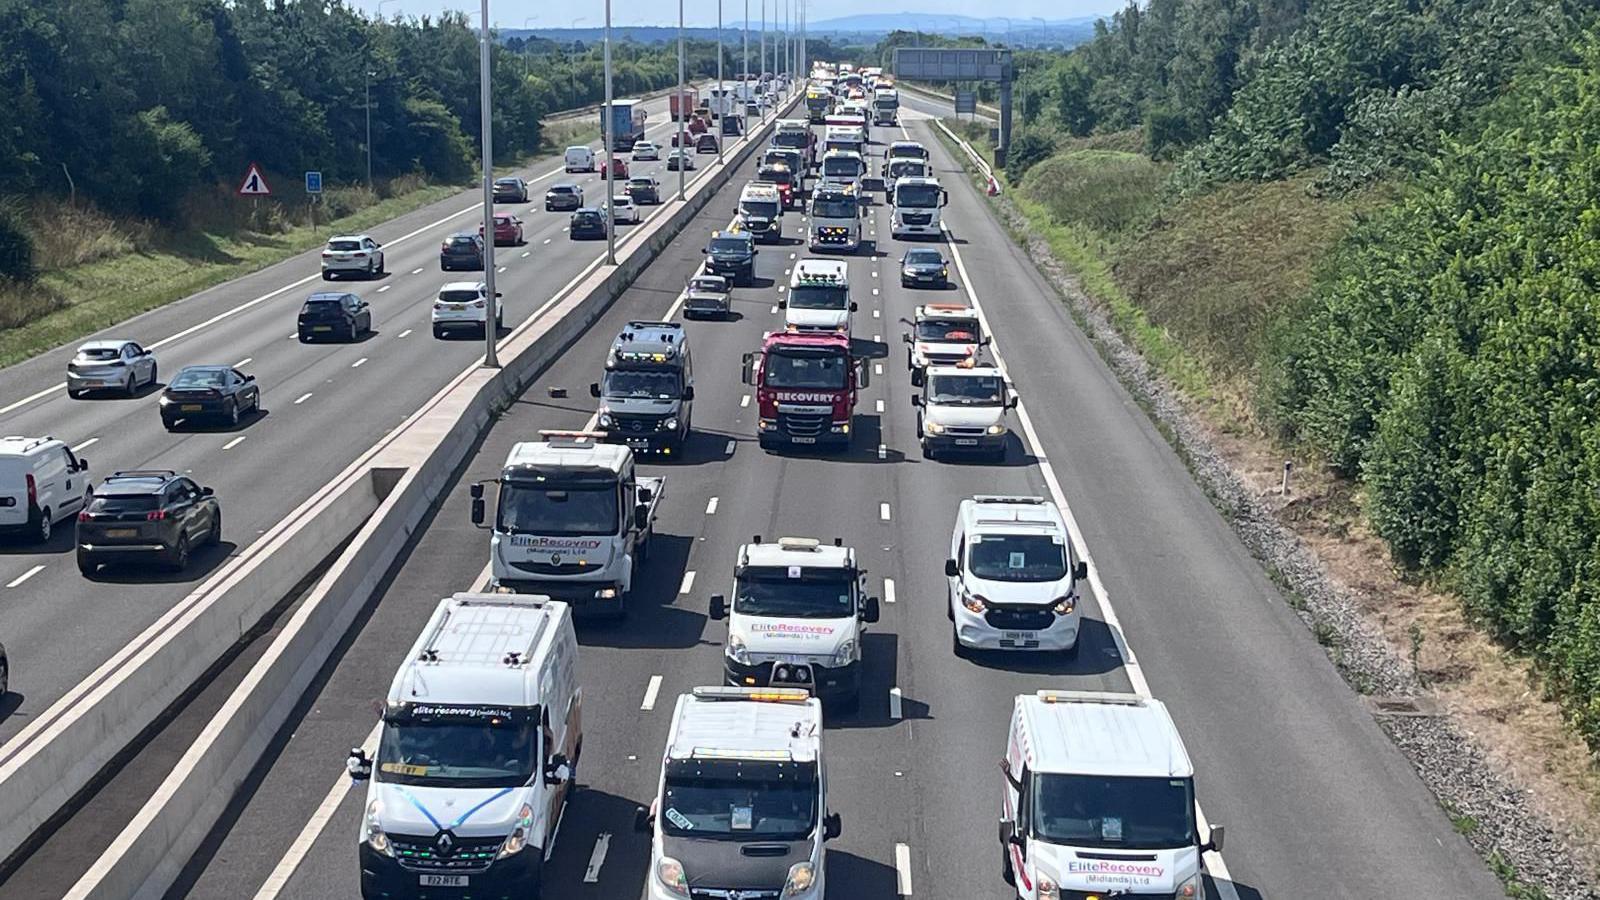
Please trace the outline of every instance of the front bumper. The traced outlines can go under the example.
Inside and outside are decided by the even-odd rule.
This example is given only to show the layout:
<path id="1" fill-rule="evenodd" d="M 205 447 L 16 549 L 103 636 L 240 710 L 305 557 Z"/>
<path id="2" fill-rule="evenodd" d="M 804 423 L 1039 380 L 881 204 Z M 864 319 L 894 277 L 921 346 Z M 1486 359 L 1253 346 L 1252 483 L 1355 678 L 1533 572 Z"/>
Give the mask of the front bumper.
<path id="1" fill-rule="evenodd" d="M 364 900 L 380 898 L 415 898 L 419 900 L 520 900 L 539 896 L 543 857 L 537 848 L 530 847 L 512 857 L 495 861 L 484 870 L 460 872 L 450 870 L 428 871 L 409 869 L 393 858 L 379 854 L 363 843 L 358 851 L 361 874 L 361 889 Z M 468 887 L 421 887 L 423 874 L 465 875 Z"/>
<path id="2" fill-rule="evenodd" d="M 1008 434 L 1003 432 L 997 435 L 985 434 L 979 435 L 925 434 L 921 439 L 923 447 L 932 451 L 946 453 L 993 453 L 1006 447 Z"/>
<path id="3" fill-rule="evenodd" d="M 941 228 L 935 224 L 912 224 L 896 223 L 891 225 L 891 233 L 895 236 L 901 236 L 910 235 L 935 237 L 941 235 Z"/>
<path id="4" fill-rule="evenodd" d="M 851 441 L 851 434 L 848 430 L 840 431 L 832 430 L 843 426 L 832 426 L 827 430 L 811 435 L 797 435 L 780 428 L 772 420 L 762 419 L 758 425 L 758 443 L 763 448 L 786 447 L 802 448 L 821 447 L 839 448 L 848 446 Z"/>
<path id="5" fill-rule="evenodd" d="M 592 607 L 606 605 L 621 605 L 623 598 L 621 583 L 610 581 L 568 581 L 526 578 L 498 578 L 494 579 L 494 586 L 502 592 L 530 595 L 545 595 L 577 607 Z"/>
<path id="6" fill-rule="evenodd" d="M 859 695 L 861 683 L 861 664 L 858 660 L 839 667 L 830 667 L 815 663 L 782 663 L 770 661 L 748 665 L 739 663 L 724 654 L 725 683 L 730 686 L 747 687 L 804 687 L 824 701 L 840 698 L 849 698 Z"/>
<path id="7" fill-rule="evenodd" d="M 943 287 L 948 284 L 948 275 L 936 273 L 909 272 L 901 271 L 901 282 L 903 286 L 921 285 Z"/>
<path id="8" fill-rule="evenodd" d="M 605 441 L 609 443 L 624 444 L 636 452 L 655 453 L 670 455 L 680 450 L 687 437 L 678 431 L 630 432 L 611 430 L 605 432 Z"/>
<path id="9" fill-rule="evenodd" d="M 1035 650 L 1043 652 L 1060 652 L 1076 648 L 1081 622 L 1081 611 L 1065 617 L 1051 613 L 1052 620 L 1047 628 L 1032 630 L 1014 630 L 992 626 L 986 618 L 989 613 L 973 613 L 960 603 L 953 603 L 956 634 L 962 646 L 980 650 Z"/>

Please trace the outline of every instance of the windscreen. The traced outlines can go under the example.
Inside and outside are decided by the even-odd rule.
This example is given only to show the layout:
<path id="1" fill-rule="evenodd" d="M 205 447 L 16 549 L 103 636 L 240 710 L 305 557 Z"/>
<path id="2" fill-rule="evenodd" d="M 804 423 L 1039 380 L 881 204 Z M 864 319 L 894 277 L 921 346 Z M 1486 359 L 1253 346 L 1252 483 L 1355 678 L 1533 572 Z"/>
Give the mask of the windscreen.
<path id="1" fill-rule="evenodd" d="M 793 288 L 790 293 L 788 303 L 792 309 L 843 310 L 848 307 L 848 290 L 841 286 L 819 286 L 802 284 Z"/>
<path id="2" fill-rule="evenodd" d="M 711 241 L 710 248 L 713 253 L 736 253 L 747 252 L 749 246 L 745 241 L 734 238 L 718 238 Z"/>
<path id="3" fill-rule="evenodd" d="M 121 354 L 119 348 L 111 347 L 80 348 L 77 355 L 81 358 L 89 360 L 106 361 L 119 359 Z"/>
<path id="4" fill-rule="evenodd" d="M 969 544 L 969 572 L 979 579 L 1010 582 L 1046 582 L 1062 580 L 1067 574 L 1066 547 L 1049 536 L 1031 534 L 997 535 L 986 534 Z"/>
<path id="5" fill-rule="evenodd" d="M 1048 842 L 1081 847 L 1132 850 L 1172 849 L 1196 844 L 1192 780 L 1185 778 L 1143 777 L 1112 777 L 1060 774 L 1039 774 L 1034 777 L 1033 820 L 1035 836 Z"/>
<path id="6" fill-rule="evenodd" d="M 775 135 L 772 142 L 774 146 L 792 149 L 804 149 L 807 145 L 809 136 L 806 132 L 798 131 L 781 131 Z"/>
<path id="7" fill-rule="evenodd" d="M 207 370 L 187 369 L 179 372 L 177 376 L 172 379 L 168 386 L 172 388 L 218 388 L 224 386 L 226 382 L 225 372 L 218 370 Z"/>
<path id="8" fill-rule="evenodd" d="M 551 188 L 549 192 L 553 194 L 575 194 L 577 190 L 575 186 L 565 185 L 556 185 Z"/>
<path id="9" fill-rule="evenodd" d="M 820 389 L 842 389 L 847 386 L 849 363 L 843 353 L 827 352 L 801 352 L 781 350 L 773 350 L 768 353 L 764 366 L 765 386 L 769 388 Z"/>
<path id="10" fill-rule="evenodd" d="M 919 160 L 899 159 L 890 164 L 889 173 L 893 178 L 912 177 L 920 177 L 925 175 L 925 164 Z"/>
<path id="11" fill-rule="evenodd" d="M 516 179 L 506 178 L 508 179 L 500 179 L 495 182 L 495 185 L 501 187 L 516 187 L 520 185 Z"/>
<path id="12" fill-rule="evenodd" d="M 917 341 L 940 343 L 976 343 L 978 339 L 976 323 L 971 321 L 952 321 L 928 320 L 916 323 L 916 337 Z"/>
<path id="13" fill-rule="evenodd" d="M 460 788 L 493 788 L 527 785 L 533 776 L 537 762 L 537 729 L 532 722 L 518 721 L 493 725 L 485 721 L 452 720 L 388 722 L 383 727 L 373 774 L 376 781 L 417 786 Z"/>
<path id="14" fill-rule="evenodd" d="M 861 161 L 856 157 L 846 156 L 828 158 L 823 161 L 823 173 L 825 177 L 846 178 L 854 178 L 861 173 Z"/>
<path id="15" fill-rule="evenodd" d="M 676 371 L 653 370 L 633 370 L 624 369 L 608 371 L 605 376 L 603 393 L 606 397 L 671 399 L 680 396 L 680 377 Z"/>
<path id="16" fill-rule="evenodd" d="M 474 290 L 442 290 L 438 298 L 441 302 L 456 303 L 470 303 L 483 299 L 479 292 Z"/>
<path id="17" fill-rule="evenodd" d="M 793 841 L 808 837 L 816 827 L 818 796 L 816 763 L 718 760 L 677 760 L 667 763 L 660 806 L 659 822 L 664 834 L 672 837 L 733 840 Z"/>
<path id="18" fill-rule="evenodd" d="M 912 266 L 944 266 L 944 260 L 937 250 L 923 248 L 909 251 L 904 258 L 904 264 Z"/>
<path id="19" fill-rule="evenodd" d="M 1001 404 L 1004 387 L 1001 377 L 989 375 L 935 375 L 930 381 L 928 397 L 932 403 L 974 406 L 988 406 Z"/>
<path id="20" fill-rule="evenodd" d="M 333 251 L 340 252 L 345 252 L 358 251 L 362 249 L 360 242 L 355 240 L 333 240 L 328 242 L 328 248 Z"/>
<path id="21" fill-rule="evenodd" d="M 617 534 L 619 510 L 617 484 L 584 485 L 520 484 L 512 480 L 502 485 L 497 516 L 497 529 L 503 533 L 548 536 L 611 535 Z"/>
<path id="22" fill-rule="evenodd" d="M 735 613 L 761 617 L 832 618 L 849 617 L 855 615 L 854 579 L 850 572 L 840 569 L 791 569 L 787 567 L 750 566 L 742 570 L 736 580 L 733 609 Z"/>
<path id="23" fill-rule="evenodd" d="M 812 218 L 835 219 L 853 219 L 859 217 L 859 203 L 853 195 L 817 195 L 812 202 L 811 214 Z"/>
<path id="24" fill-rule="evenodd" d="M 774 201 L 745 201 L 740 204 L 741 210 L 747 216 L 770 219 L 776 218 L 779 214 L 778 204 Z"/>
<path id="25" fill-rule="evenodd" d="M 92 497 L 87 508 L 88 513 L 111 515 L 132 512 L 152 511 L 159 508 L 159 497 L 154 494 L 138 494 L 136 495 L 96 495 Z"/>
<path id="26" fill-rule="evenodd" d="M 929 157 L 927 149 L 918 144 L 900 144 L 892 146 L 889 152 L 890 158 L 911 158 L 925 160 Z"/>
<path id="27" fill-rule="evenodd" d="M 941 190 L 937 185 L 923 184 L 896 184 L 894 205 L 903 208 L 933 208 L 938 206 L 941 198 Z"/>

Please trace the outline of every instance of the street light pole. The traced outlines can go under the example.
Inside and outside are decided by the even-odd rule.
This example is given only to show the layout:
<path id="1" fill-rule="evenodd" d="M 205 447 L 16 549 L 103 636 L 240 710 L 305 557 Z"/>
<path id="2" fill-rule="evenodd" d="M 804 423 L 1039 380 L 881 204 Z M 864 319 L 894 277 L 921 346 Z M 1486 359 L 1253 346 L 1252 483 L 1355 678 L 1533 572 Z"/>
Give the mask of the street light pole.
<path id="1" fill-rule="evenodd" d="M 571 107 L 575 109 L 579 106 L 576 82 L 576 62 L 575 57 L 577 45 L 577 40 L 575 36 L 569 46 L 569 77 L 571 93 Z M 577 24 L 584 21 L 586 17 L 577 17 L 572 20 L 570 28 L 574 31 Z"/>
<path id="2" fill-rule="evenodd" d="M 607 265 L 616 265 L 615 246 L 615 186 L 616 175 L 613 162 L 616 141 L 614 133 L 612 69 L 611 56 L 611 0 L 605 0 L 605 13 L 603 51 L 604 87 L 605 91 L 602 137 L 605 155 L 605 176 L 603 180 L 606 190 Z"/>
<path id="3" fill-rule="evenodd" d="M 685 124 L 689 111 L 686 106 L 685 83 L 684 0 L 678 0 L 678 69 L 677 124 L 677 150 L 680 155 L 678 161 L 678 199 L 681 203 L 685 198 L 686 170 L 687 152 L 686 147 Z"/>
<path id="4" fill-rule="evenodd" d="M 523 49 L 521 54 L 523 65 L 523 77 L 525 81 L 528 76 L 528 62 L 530 37 L 524 37 Z M 537 20 L 538 16 L 531 16 L 524 19 L 524 30 L 526 30 L 529 23 Z"/>
<path id="5" fill-rule="evenodd" d="M 744 0 L 744 9 L 742 25 L 742 65 L 741 84 L 747 91 L 749 86 L 749 25 L 749 0 Z M 747 115 L 748 97 L 740 104 L 741 133 L 748 133 Z"/>
<path id="6" fill-rule="evenodd" d="M 761 26 L 760 33 L 758 75 L 758 84 L 764 84 L 764 78 L 767 72 L 766 57 L 766 0 L 761 0 Z"/>
<path id="7" fill-rule="evenodd" d="M 370 81 L 375 73 L 368 68 L 365 72 L 365 110 L 366 132 L 365 142 L 366 158 L 366 182 L 369 192 L 373 189 L 372 162 L 371 115 Z"/>
<path id="8" fill-rule="evenodd" d="M 724 53 L 722 11 L 722 0 L 718 0 L 717 11 L 717 68 L 718 90 L 717 141 L 718 163 L 724 162 L 723 145 L 726 137 L 722 123 L 727 114 L 727 95 L 724 82 L 723 61 Z"/>
<path id="9" fill-rule="evenodd" d="M 480 19 L 480 111 L 482 138 L 482 178 L 484 245 L 484 280 L 486 292 L 485 345 L 484 367 L 498 368 L 497 350 L 498 330 L 496 326 L 498 301 L 495 284 L 493 199 L 492 128 L 491 101 L 491 52 L 489 16 L 489 0 L 481 0 Z"/>

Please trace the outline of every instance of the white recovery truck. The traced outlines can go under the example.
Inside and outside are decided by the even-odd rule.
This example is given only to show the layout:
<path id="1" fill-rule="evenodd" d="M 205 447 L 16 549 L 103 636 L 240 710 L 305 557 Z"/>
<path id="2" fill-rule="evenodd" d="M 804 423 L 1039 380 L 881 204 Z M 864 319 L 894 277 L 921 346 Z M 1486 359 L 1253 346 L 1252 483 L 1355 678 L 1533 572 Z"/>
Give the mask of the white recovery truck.
<path id="1" fill-rule="evenodd" d="M 594 433 L 545 431 L 541 441 L 517 443 L 510 451 L 500 477 L 471 485 L 473 523 L 486 525 L 485 483 L 497 484 L 498 494 L 490 544 L 492 588 L 501 592 L 545 595 L 571 604 L 575 611 L 602 610 L 619 617 L 626 613 L 625 600 L 647 556 L 657 510 L 664 488 L 664 478 L 636 475 L 633 451 L 625 445 L 603 443 L 604 435 Z"/>

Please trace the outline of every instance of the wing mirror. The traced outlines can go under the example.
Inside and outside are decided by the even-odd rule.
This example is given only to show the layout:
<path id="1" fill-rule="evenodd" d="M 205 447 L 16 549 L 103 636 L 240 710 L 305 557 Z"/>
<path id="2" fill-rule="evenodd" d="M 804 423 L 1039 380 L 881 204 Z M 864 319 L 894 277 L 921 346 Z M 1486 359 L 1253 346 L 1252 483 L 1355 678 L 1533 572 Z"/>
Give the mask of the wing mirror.
<path id="1" fill-rule="evenodd" d="M 589 386 L 589 392 L 592 398 L 600 398 L 602 395 L 601 388 L 598 382 L 592 382 Z"/>
<path id="2" fill-rule="evenodd" d="M 649 515 L 649 508 L 641 506 L 635 509 L 634 520 L 634 525 L 636 529 L 641 531 L 647 528 L 650 522 Z"/>
<path id="3" fill-rule="evenodd" d="M 480 526 L 484 524 L 486 513 L 484 495 L 484 488 L 482 483 L 476 483 L 469 486 L 469 490 L 471 498 L 471 520 L 474 525 Z"/>
<path id="4" fill-rule="evenodd" d="M 253 383 L 256 381 L 256 377 L 252 374 L 246 374 L 244 377 L 244 381 L 247 383 Z"/>
<path id="5" fill-rule="evenodd" d="M 742 361 L 741 383 L 748 385 L 753 384 L 754 353 L 748 352 L 743 354 Z"/>
<path id="6" fill-rule="evenodd" d="M 1020 398 L 1014 394 L 1007 399 L 1005 406 L 1008 409 L 1014 409 L 1018 407 Z"/>
<path id="7" fill-rule="evenodd" d="M 362 748 L 357 747 L 350 750 L 346 763 L 347 772 L 354 781 L 364 781 L 370 778 L 372 773 L 372 762 Z"/>
<path id="8" fill-rule="evenodd" d="M 654 498 L 654 491 L 650 488 L 641 486 L 637 490 L 637 495 L 639 503 L 650 503 Z"/>
<path id="9" fill-rule="evenodd" d="M 852 301 L 849 306 L 849 310 L 852 312 L 858 311 L 858 305 L 856 302 Z"/>
<path id="10" fill-rule="evenodd" d="M 957 577 L 959 574 L 959 568 L 956 559 L 946 559 L 944 566 L 944 574 L 948 577 Z"/>
<path id="11" fill-rule="evenodd" d="M 926 404 L 924 398 L 920 395 L 912 395 L 910 399 L 912 407 L 922 407 Z"/>
<path id="12" fill-rule="evenodd" d="M 1210 850 L 1219 853 L 1223 851 L 1225 830 L 1223 825 L 1213 825 L 1210 830 L 1210 838 L 1208 842 L 1201 850 Z"/>
<path id="13" fill-rule="evenodd" d="M 564 754 L 556 753 L 549 758 L 544 776 L 545 785 L 557 786 L 570 780 L 571 770 L 568 758 Z"/>
<path id="14" fill-rule="evenodd" d="M 840 836 L 842 832 L 842 821 L 839 813 L 830 813 L 824 819 L 824 832 L 823 837 L 825 841 L 834 839 Z"/>
<path id="15" fill-rule="evenodd" d="M 1073 571 L 1074 580 L 1086 580 L 1088 576 L 1088 564 L 1084 561 L 1080 561 L 1075 564 Z"/>
<path id="16" fill-rule="evenodd" d="M 684 387 L 682 394 L 682 400 L 687 402 L 689 401 L 693 401 L 695 397 L 694 387 L 689 385 Z"/>
<path id="17" fill-rule="evenodd" d="M 879 598 L 870 596 L 865 599 L 861 613 L 861 618 L 863 622 L 870 624 L 877 623 L 881 615 L 881 607 Z"/>
<path id="18" fill-rule="evenodd" d="M 727 617 L 727 607 L 725 595 L 720 594 L 712 594 L 710 599 L 708 616 L 714 620 L 721 620 Z"/>
<path id="19" fill-rule="evenodd" d="M 777 305 L 779 309 L 787 309 L 787 299 L 779 299 Z"/>
<path id="20" fill-rule="evenodd" d="M 914 342 L 911 333 L 902 333 L 902 342 L 907 344 L 911 344 Z"/>
<path id="21" fill-rule="evenodd" d="M 646 807 L 640 806 L 635 809 L 633 824 L 635 832 L 648 833 L 653 829 L 654 822 L 654 818 Z"/>
<path id="22" fill-rule="evenodd" d="M 89 468 L 89 461 L 85 458 L 79 456 L 77 470 L 80 471 L 87 471 Z"/>
<path id="23" fill-rule="evenodd" d="M 203 486 L 200 490 L 200 497 L 214 497 L 214 489 L 208 486 Z"/>
<path id="24" fill-rule="evenodd" d="M 911 381 L 914 387 L 923 387 L 926 379 L 925 370 L 921 368 L 912 369 L 911 376 Z"/>

